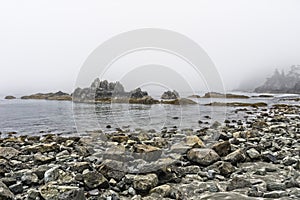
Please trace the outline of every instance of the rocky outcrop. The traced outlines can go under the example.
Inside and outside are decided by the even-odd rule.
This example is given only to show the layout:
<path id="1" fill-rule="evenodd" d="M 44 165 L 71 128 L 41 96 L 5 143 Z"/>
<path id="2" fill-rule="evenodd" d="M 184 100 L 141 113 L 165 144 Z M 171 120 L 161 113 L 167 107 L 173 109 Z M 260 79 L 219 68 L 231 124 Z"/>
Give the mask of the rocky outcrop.
<path id="1" fill-rule="evenodd" d="M 7 96 L 4 98 L 8 100 L 15 99 L 17 98 L 15 96 L 8 95 L 10 96 Z"/>
<path id="2" fill-rule="evenodd" d="M 34 94 L 27 96 L 22 96 L 21 99 L 36 99 L 53 100 L 70 101 L 72 100 L 72 96 L 66 93 L 59 91 L 55 93 L 40 93 Z"/>
<path id="3" fill-rule="evenodd" d="M 265 93 L 293 93 L 300 94 L 300 65 L 293 65 L 295 66 L 291 66 L 290 70 L 286 75 L 283 70 L 281 73 L 276 69 L 273 75 L 265 81 L 265 82 L 262 86 L 258 87 L 254 90 L 254 92 Z"/>
<path id="4" fill-rule="evenodd" d="M 201 98 L 228 98 L 243 99 L 247 99 L 250 97 L 243 95 L 233 94 L 227 93 L 229 94 L 225 94 L 214 92 L 207 92 L 209 93 L 205 93 L 205 95 Z"/>
<path id="5" fill-rule="evenodd" d="M 267 104 L 263 102 L 251 103 L 234 102 L 227 103 L 221 102 L 213 102 L 211 103 L 205 104 L 205 106 L 222 106 L 237 107 L 266 107 L 267 105 Z"/>
<path id="6" fill-rule="evenodd" d="M 173 90 L 174 91 L 167 91 L 162 94 L 161 99 L 176 99 L 180 98 L 180 97 L 177 91 Z"/>

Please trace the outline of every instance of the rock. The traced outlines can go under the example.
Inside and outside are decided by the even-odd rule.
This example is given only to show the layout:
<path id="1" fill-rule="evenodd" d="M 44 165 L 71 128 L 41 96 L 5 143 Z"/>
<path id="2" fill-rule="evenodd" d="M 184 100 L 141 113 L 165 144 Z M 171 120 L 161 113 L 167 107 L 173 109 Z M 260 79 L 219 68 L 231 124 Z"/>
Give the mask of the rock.
<path id="1" fill-rule="evenodd" d="M 236 192 L 219 192 L 217 193 L 205 193 L 203 194 L 199 197 L 198 198 L 202 200 L 217 200 L 221 199 L 232 200 L 256 200 L 257 198 L 248 197 L 242 194 L 240 194 Z"/>
<path id="2" fill-rule="evenodd" d="M 6 96 L 5 99 L 9 100 L 16 99 L 16 97 L 14 96 L 8 95 L 10 96 Z"/>
<path id="3" fill-rule="evenodd" d="M 84 193 L 84 190 L 81 188 L 77 189 L 74 189 L 70 190 L 58 195 L 58 200 L 86 200 Z"/>
<path id="4" fill-rule="evenodd" d="M 24 182 L 24 184 L 29 186 L 34 185 L 39 183 L 39 181 L 38 176 L 30 171 L 28 172 L 26 172 L 21 178 L 23 184 Z"/>
<path id="5" fill-rule="evenodd" d="M 233 107 L 266 107 L 267 105 L 267 104 L 263 102 L 251 103 L 234 102 L 227 103 L 223 102 L 213 102 L 211 103 L 205 104 L 205 106 L 222 106 L 226 107 L 224 106 Z"/>
<path id="6" fill-rule="evenodd" d="M 160 148 L 149 145 L 141 144 L 135 144 L 134 147 L 136 153 L 138 153 L 138 155 L 135 155 L 139 158 L 141 158 L 148 161 L 153 160 L 151 161 L 156 160 L 160 157 L 162 152 Z"/>
<path id="7" fill-rule="evenodd" d="M 89 162 L 73 162 L 68 164 L 71 166 L 71 170 L 73 171 L 77 171 L 77 172 L 81 173 L 86 169 L 91 169 Z"/>
<path id="8" fill-rule="evenodd" d="M 34 200 L 41 199 L 41 196 L 39 191 L 34 189 L 29 189 L 27 193 L 27 199 L 25 200 Z"/>
<path id="9" fill-rule="evenodd" d="M 180 97 L 178 93 L 178 91 L 177 93 L 174 89 L 173 91 L 167 91 L 162 94 L 161 99 L 176 99 Z"/>
<path id="10" fill-rule="evenodd" d="M 227 93 L 229 94 L 223 94 L 215 92 L 207 92 L 209 93 L 205 93 L 205 95 L 201 98 L 232 98 L 243 99 L 247 99 L 250 97 L 243 95 L 231 94 Z"/>
<path id="11" fill-rule="evenodd" d="M 213 166 L 217 168 L 216 169 L 220 172 L 220 174 L 224 176 L 228 176 L 234 172 L 235 171 L 235 167 L 229 162 L 219 161 L 213 164 Z"/>
<path id="12" fill-rule="evenodd" d="M 42 153 L 54 151 L 57 152 L 60 150 L 58 144 L 54 142 L 53 143 L 35 144 L 36 145 L 26 146 L 24 149 L 24 151 L 35 153 Z"/>
<path id="13" fill-rule="evenodd" d="M 14 194 L 18 194 L 23 192 L 23 185 L 20 181 L 19 183 L 17 183 L 13 185 L 9 186 L 10 192 L 11 190 Z"/>
<path id="14" fill-rule="evenodd" d="M 219 160 L 220 158 L 219 156 L 214 150 L 205 148 L 193 148 L 195 149 L 191 149 L 187 154 L 187 158 L 191 161 L 204 166 L 207 166 Z"/>
<path id="15" fill-rule="evenodd" d="M 186 138 L 184 140 L 184 144 L 190 147 L 197 148 L 204 148 L 205 146 L 205 145 L 201 139 L 197 136 L 195 135 L 191 135 L 193 136 L 186 136 Z"/>
<path id="16" fill-rule="evenodd" d="M 101 174 L 95 171 L 88 171 L 83 173 L 83 179 L 86 187 L 91 190 L 97 188 L 107 188 L 109 187 L 108 180 Z"/>
<path id="17" fill-rule="evenodd" d="M 274 199 L 286 196 L 288 196 L 287 192 L 283 191 L 274 191 L 270 192 L 264 193 L 263 198 L 269 198 Z"/>
<path id="18" fill-rule="evenodd" d="M 153 188 L 158 184 L 158 178 L 156 174 L 148 174 L 146 175 L 138 175 L 134 176 L 133 181 L 133 188 L 138 191 L 140 192 L 144 192 L 148 191 Z"/>
<path id="19" fill-rule="evenodd" d="M 71 101 L 72 99 L 72 98 L 69 94 L 61 92 L 60 90 L 59 92 L 53 93 L 39 93 L 26 96 L 22 96 L 21 99 L 36 99 L 53 100 L 64 100 Z"/>
<path id="20" fill-rule="evenodd" d="M 249 180 L 245 179 L 245 177 L 234 177 L 230 182 L 229 180 L 229 184 L 226 189 L 227 191 L 231 191 L 236 189 L 248 187 L 251 187 L 252 184 L 251 183 Z"/>
<path id="21" fill-rule="evenodd" d="M 47 156 L 40 154 L 42 153 L 38 153 L 34 155 L 34 161 L 39 164 L 44 164 L 49 163 L 55 160 L 55 157 L 53 156 Z"/>
<path id="22" fill-rule="evenodd" d="M 231 143 L 230 145 L 229 141 L 222 141 L 224 142 L 219 142 L 213 145 L 212 148 L 219 156 L 225 156 L 229 154 L 231 150 Z"/>
<path id="23" fill-rule="evenodd" d="M 266 185 L 267 191 L 273 191 L 280 190 L 284 190 L 286 189 L 286 185 L 283 183 L 272 182 L 268 182 Z"/>
<path id="24" fill-rule="evenodd" d="M 5 184 L 5 185 L 9 187 L 10 186 L 17 183 L 17 182 L 16 178 L 12 177 L 3 177 L 5 178 L 1 178 L 0 181 Z"/>
<path id="25" fill-rule="evenodd" d="M 178 98 L 180 99 L 170 100 L 164 100 L 166 101 L 162 100 L 161 102 L 162 104 L 166 104 L 179 105 L 190 105 L 197 104 L 197 102 L 193 101 L 193 100 L 185 98 Z"/>
<path id="26" fill-rule="evenodd" d="M 246 151 L 246 152 L 248 156 L 252 159 L 256 159 L 260 158 L 260 153 L 254 148 L 252 148 Z"/>
<path id="27" fill-rule="evenodd" d="M 13 200 L 15 199 L 14 195 L 4 183 L 0 181 L 0 199 L 3 200 Z"/>
<path id="28" fill-rule="evenodd" d="M 151 189 L 149 193 L 152 194 L 150 193 L 155 193 L 159 194 L 163 197 L 168 197 L 170 194 L 171 190 L 171 186 L 166 184 L 165 185 L 161 185 Z"/>
<path id="29" fill-rule="evenodd" d="M 14 148 L 10 147 L 0 147 L 0 158 L 4 158 L 9 160 L 17 156 L 17 154 L 18 156 L 20 152 Z"/>
<path id="30" fill-rule="evenodd" d="M 60 172 L 59 167 L 54 167 L 50 169 L 45 172 L 44 177 L 44 181 L 45 183 L 53 181 L 55 181 L 59 178 Z"/>
<path id="31" fill-rule="evenodd" d="M 282 161 L 283 164 L 287 166 L 290 166 L 296 163 L 297 163 L 298 160 L 295 158 L 287 156 L 288 157 L 285 157 Z"/>
<path id="32" fill-rule="evenodd" d="M 84 200 L 86 199 L 84 195 L 84 193 L 82 189 L 74 186 L 64 186 L 49 184 L 47 184 L 39 188 L 41 196 L 46 200 Z"/>
<path id="33" fill-rule="evenodd" d="M 238 164 L 236 163 L 241 162 L 245 160 L 246 158 L 245 154 L 244 153 L 241 149 L 237 149 L 237 150 L 227 155 L 224 159 L 224 161 L 227 161 L 232 163 L 233 164 Z"/>

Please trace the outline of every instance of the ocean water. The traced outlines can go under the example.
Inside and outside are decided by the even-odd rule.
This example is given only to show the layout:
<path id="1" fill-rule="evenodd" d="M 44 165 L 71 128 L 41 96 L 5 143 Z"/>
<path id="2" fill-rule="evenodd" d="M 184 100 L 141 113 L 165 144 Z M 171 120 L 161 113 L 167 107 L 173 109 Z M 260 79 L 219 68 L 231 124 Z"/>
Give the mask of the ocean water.
<path id="1" fill-rule="evenodd" d="M 4 133 L 14 131 L 21 135 L 38 135 L 50 133 L 63 134 L 85 134 L 86 131 L 103 130 L 109 131 L 118 128 L 128 128 L 133 129 L 140 128 L 148 130 L 151 129 L 159 130 L 165 127 L 191 128 L 196 129 L 206 126 L 215 121 L 223 122 L 226 119 L 234 119 L 236 120 L 243 119 L 243 113 L 234 113 L 237 108 L 227 107 L 218 107 L 204 106 L 204 104 L 212 102 L 246 102 L 250 103 L 261 102 L 265 102 L 269 105 L 276 103 L 280 103 L 297 104 L 298 102 L 280 100 L 290 95 L 277 95 L 273 98 L 228 99 L 192 99 L 199 103 L 196 105 L 182 105 L 184 106 L 159 104 L 153 105 L 127 104 L 95 104 L 75 103 L 66 101 L 30 100 L 0 100 L 0 132 Z M 258 94 L 247 93 L 248 96 L 254 96 Z M 112 128 L 106 128 L 109 124 Z M 203 123 L 199 124 L 200 119 Z M 250 110 L 254 108 L 247 108 Z"/>

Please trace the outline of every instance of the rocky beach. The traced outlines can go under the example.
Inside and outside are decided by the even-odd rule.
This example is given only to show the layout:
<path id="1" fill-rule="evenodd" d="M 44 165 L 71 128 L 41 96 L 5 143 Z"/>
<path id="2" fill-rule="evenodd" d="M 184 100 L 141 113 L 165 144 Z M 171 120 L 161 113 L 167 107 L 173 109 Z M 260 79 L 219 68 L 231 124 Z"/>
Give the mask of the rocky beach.
<path id="1" fill-rule="evenodd" d="M 33 200 L 43 199 L 48 200 L 81 200 L 88 199 L 92 200 L 101 199 L 106 200 L 129 199 L 135 200 L 142 199 L 148 200 L 161 199 L 267 199 L 300 199 L 300 142 L 300 126 L 299 105 L 290 105 L 283 102 L 279 104 L 258 106 L 245 106 L 241 108 L 237 107 L 233 113 L 242 113 L 245 118 L 227 119 L 223 122 L 214 122 L 201 126 L 197 129 L 180 129 L 176 127 L 166 127 L 159 130 L 150 129 L 146 130 L 127 127 L 120 127 L 110 131 L 100 130 L 89 132 L 84 136 L 68 136 L 53 134 L 43 134 L 36 136 L 27 135 L 23 136 L 7 135 L 2 134 L 0 152 L 0 200 L 7 200 L 20 199 Z"/>

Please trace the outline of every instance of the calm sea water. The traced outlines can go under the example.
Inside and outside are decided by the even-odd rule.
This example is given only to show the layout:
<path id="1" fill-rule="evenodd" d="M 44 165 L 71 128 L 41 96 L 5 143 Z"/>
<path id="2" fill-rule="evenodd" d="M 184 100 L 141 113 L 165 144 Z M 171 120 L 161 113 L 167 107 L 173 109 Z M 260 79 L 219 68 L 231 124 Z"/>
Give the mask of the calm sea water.
<path id="1" fill-rule="evenodd" d="M 279 99 L 286 95 L 278 95 L 274 98 L 226 99 L 193 99 L 200 104 L 194 105 L 187 105 L 183 106 L 173 105 L 163 105 L 159 104 L 155 105 L 119 104 L 92 104 L 74 103 L 66 101 L 30 100 L 0 100 L 0 131 L 3 133 L 14 131 L 21 135 L 28 134 L 36 135 L 48 133 L 52 133 L 73 134 L 77 133 L 82 134 L 87 131 L 98 130 L 113 130 L 116 128 L 128 127 L 132 129 L 138 128 L 147 129 L 154 129 L 159 130 L 164 127 L 197 128 L 205 126 L 205 123 L 200 125 L 198 122 L 199 120 L 210 123 L 214 121 L 218 121 L 223 122 L 225 118 L 234 119 L 238 120 L 243 118 L 242 112 L 237 114 L 232 111 L 238 108 L 215 107 L 205 106 L 203 104 L 211 102 L 219 102 L 223 101 L 232 102 L 265 102 L 271 104 L 280 102 Z M 112 128 L 106 128 L 109 124 Z M 250 96 L 257 94 L 246 94 Z M 287 102 L 290 103 L 297 103 L 295 102 Z"/>

